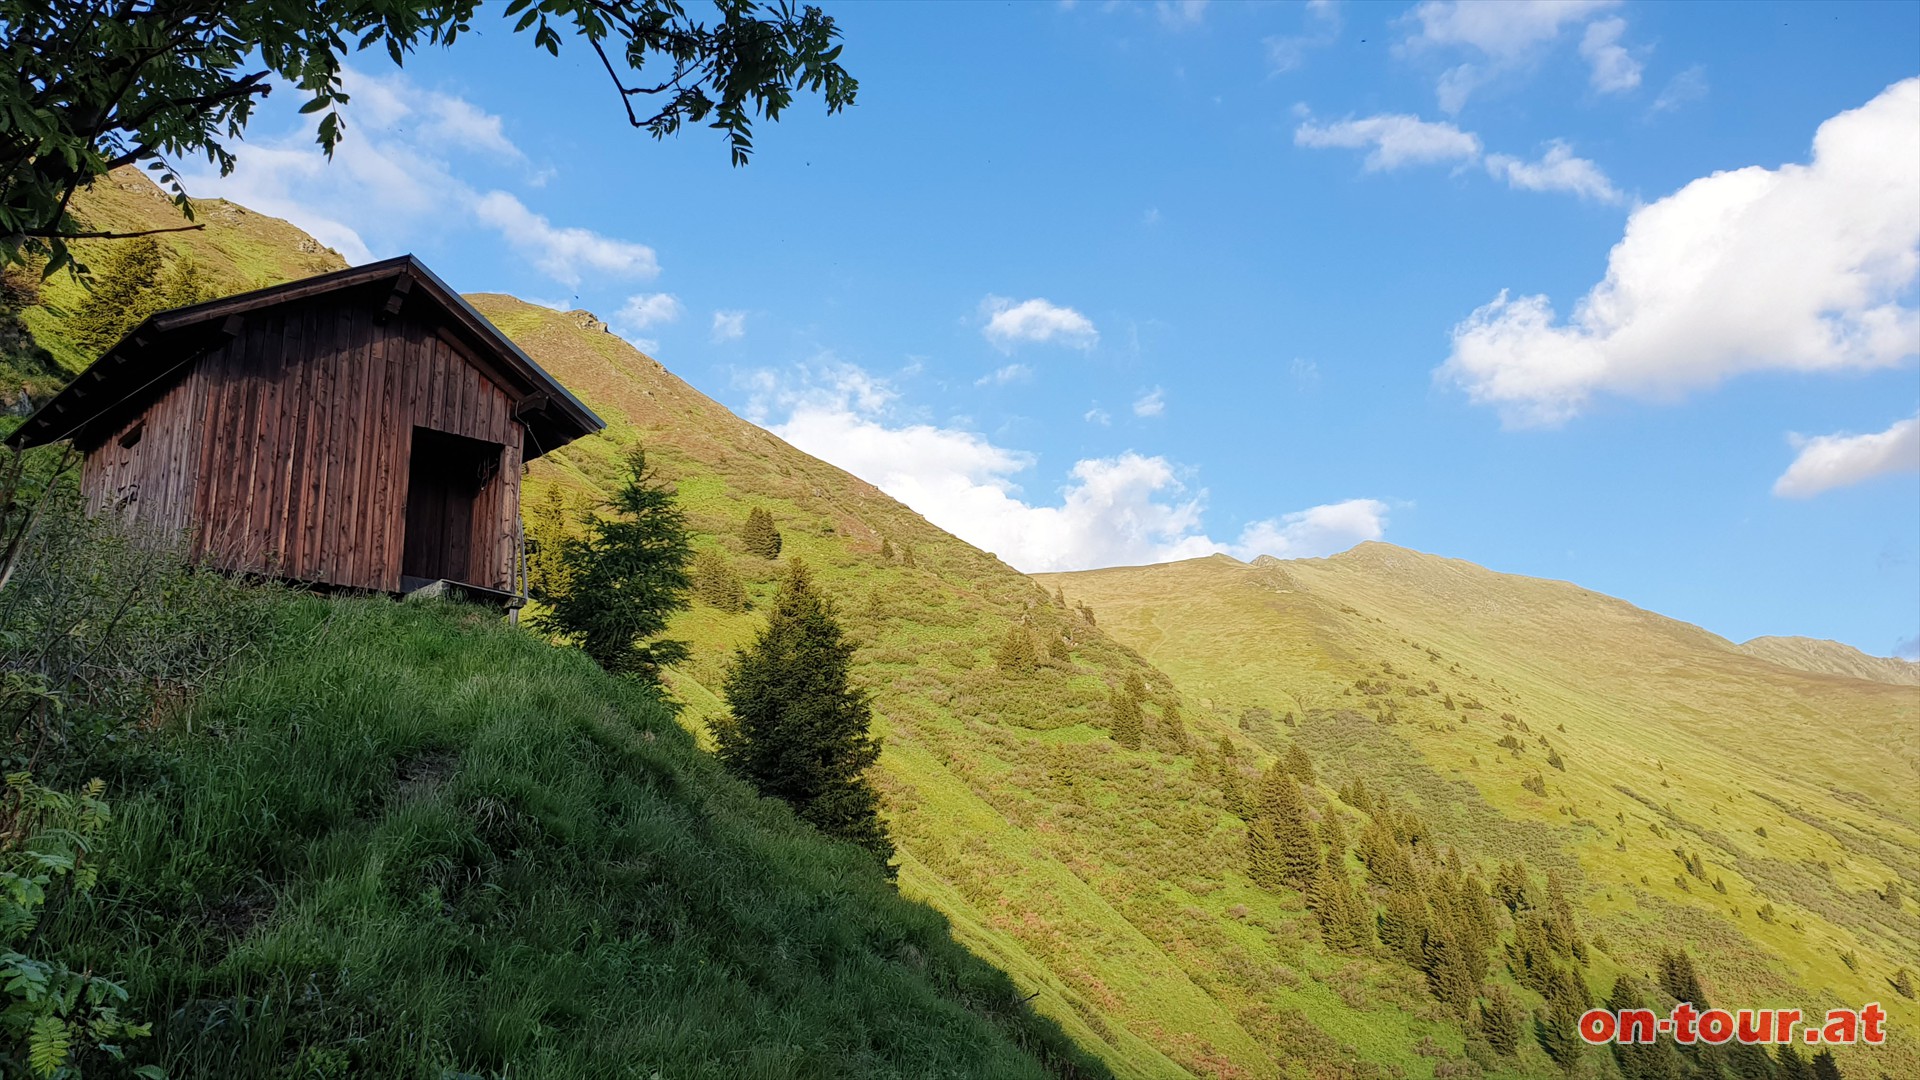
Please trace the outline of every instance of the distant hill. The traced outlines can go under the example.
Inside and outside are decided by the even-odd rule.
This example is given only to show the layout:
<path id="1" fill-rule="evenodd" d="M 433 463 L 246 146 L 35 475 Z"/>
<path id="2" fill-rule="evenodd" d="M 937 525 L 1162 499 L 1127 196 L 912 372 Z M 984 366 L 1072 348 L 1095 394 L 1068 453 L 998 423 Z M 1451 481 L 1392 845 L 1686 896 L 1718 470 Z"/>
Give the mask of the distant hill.
<path id="1" fill-rule="evenodd" d="M 1920 892 L 1920 726 L 1912 688 L 1796 672 L 1700 630 L 1567 583 L 1532 580 L 1378 543 L 1329 559 L 1244 563 L 1228 558 L 1030 578 L 932 525 L 882 492 L 736 416 L 609 331 L 598 318 L 482 293 L 474 304 L 610 423 L 607 432 L 535 461 L 526 484 L 526 506 L 557 490 L 578 511 L 611 490 L 622 448 L 638 440 L 677 491 L 701 546 L 719 551 L 746 583 L 753 607 L 739 614 L 698 605 L 673 624 L 695 655 L 670 674 L 684 724 L 704 739 L 730 652 L 758 629 L 778 564 L 747 554 L 738 534 L 749 508 L 768 508 L 784 535 L 784 555 L 808 559 L 859 643 L 857 677 L 874 692 L 884 810 L 901 846 L 901 892 L 945 912 L 959 941 L 1003 970 L 1073 1037 L 1124 1077 L 1534 1077 L 1560 1072 L 1531 1036 L 1510 1055 L 1492 1055 L 1459 1016 L 1436 1006 L 1419 971 L 1379 946 L 1356 953 L 1328 947 L 1298 891 L 1257 887 L 1248 875 L 1248 810 L 1228 797 L 1297 746 L 1318 770 L 1307 791 L 1317 819 L 1352 816 L 1337 792 L 1355 779 L 1419 815 L 1484 880 L 1515 858 L 1564 881 L 1593 945 L 1584 980 L 1603 998 L 1616 974 L 1650 972 L 1662 948 L 1688 947 L 1720 1003 L 1888 1003 L 1898 1032 L 1920 1024 L 1914 1005 L 1886 989 L 1894 966 L 1920 955 L 1914 900 L 1889 905 L 1876 893 L 1895 879 Z M 1108 696 L 1132 675 L 1145 688 L 1143 747 L 1116 745 Z M 1025 632 L 1042 660 L 1031 672 L 1001 670 L 1000 646 Z M 1851 1063 L 1920 1073 L 1911 1040 Z M 1542 1002 L 1498 964 L 1489 976 L 1531 1010 Z M 1611 1058 L 1592 1050 L 1582 1067 L 1607 1076 Z M 1676 851 L 1699 855 L 1695 876 Z"/>
<path id="2" fill-rule="evenodd" d="M 1901 659 L 1871 656 L 1852 647 L 1835 641 L 1794 636 L 1765 636 L 1754 638 L 1737 646 L 1744 652 L 1780 665 L 1818 674 L 1830 674 L 1904 685 L 1920 685 L 1920 663 Z"/>
<path id="3" fill-rule="evenodd" d="M 1909 894 L 1920 879 L 1920 691 L 1891 681 L 1806 676 L 1809 655 L 1832 664 L 1839 647 L 1795 652 L 1793 668 L 1697 628 L 1568 583 L 1519 577 L 1382 543 L 1366 543 L 1333 558 L 1243 563 L 1221 556 L 1164 565 L 1039 576 L 1100 613 L 1102 626 L 1168 674 L 1186 694 L 1229 714 L 1252 707 L 1300 716 L 1299 737 L 1333 777 L 1391 778 L 1448 838 L 1489 860 L 1524 847 L 1582 877 L 1586 916 L 1610 963 L 1644 970 L 1659 949 L 1685 943 L 1707 971 L 1717 1001 L 1881 1001 L 1908 1026 L 1920 1021 L 1913 1002 L 1887 992 L 1893 971 L 1920 956 L 1920 922 Z M 1859 1053 L 1847 1067 L 1902 1076 L 1920 1065 L 1910 1038 L 1896 1052 Z M 1688 873 L 1675 849 L 1701 855 L 1705 876 Z M 1544 795 L 1522 787 L 1534 776 L 1544 778 Z M 1545 767 L 1551 751 L 1565 768 Z M 1515 752 L 1497 744 L 1516 735 Z"/>

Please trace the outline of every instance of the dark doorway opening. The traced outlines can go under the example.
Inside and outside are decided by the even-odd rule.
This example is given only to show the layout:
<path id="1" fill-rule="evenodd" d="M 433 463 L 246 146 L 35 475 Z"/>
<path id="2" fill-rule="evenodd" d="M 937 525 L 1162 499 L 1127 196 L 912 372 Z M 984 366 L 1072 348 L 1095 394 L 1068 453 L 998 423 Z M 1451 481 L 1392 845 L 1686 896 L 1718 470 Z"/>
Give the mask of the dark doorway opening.
<path id="1" fill-rule="evenodd" d="M 474 552 L 474 510 L 477 494 L 497 475 L 503 451 L 502 445 L 416 426 L 412 435 L 402 569 L 403 587 L 439 580 L 467 583 Z"/>

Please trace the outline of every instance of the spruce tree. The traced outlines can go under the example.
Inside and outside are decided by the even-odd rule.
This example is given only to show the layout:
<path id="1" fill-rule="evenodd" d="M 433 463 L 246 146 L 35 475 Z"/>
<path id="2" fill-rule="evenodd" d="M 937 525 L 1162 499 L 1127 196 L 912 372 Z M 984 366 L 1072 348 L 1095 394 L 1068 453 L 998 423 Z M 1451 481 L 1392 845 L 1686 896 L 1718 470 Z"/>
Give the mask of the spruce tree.
<path id="1" fill-rule="evenodd" d="M 1169 701 L 1161 707 L 1160 723 L 1157 725 L 1162 746 L 1170 753 L 1187 754 L 1191 749 L 1182 714 L 1177 702 Z"/>
<path id="2" fill-rule="evenodd" d="M 1223 803 L 1229 812 L 1244 819 L 1249 815 L 1235 747 L 1227 736 L 1223 735 L 1218 738 L 1219 770 L 1219 785 L 1221 789 Z"/>
<path id="3" fill-rule="evenodd" d="M 1323 939 L 1330 948 L 1349 951 L 1365 948 L 1372 940 L 1370 909 L 1363 898 L 1356 892 L 1341 856 L 1329 849 L 1321 864 L 1308 896 L 1309 904 L 1319 925 Z"/>
<path id="4" fill-rule="evenodd" d="M 1038 655 L 1033 642 L 1031 633 L 1025 625 L 1015 622 L 1009 629 L 996 653 L 996 665 L 1001 671 L 1018 675 L 1031 674 L 1038 668 Z"/>
<path id="5" fill-rule="evenodd" d="M 543 499 L 528 510 L 525 526 L 527 587 L 532 598 L 543 603 L 567 591 L 568 570 L 563 548 L 569 535 L 564 497 L 559 486 L 549 486 Z"/>
<path id="6" fill-rule="evenodd" d="M 1333 856 L 1344 859 L 1349 844 L 1349 840 L 1342 815 L 1329 803 L 1323 811 L 1319 835 L 1322 842 Z"/>
<path id="7" fill-rule="evenodd" d="M 577 644 L 606 671 L 657 683 L 661 669 L 688 656 L 684 642 L 657 638 L 673 612 L 687 608 L 688 566 L 692 553 L 686 525 L 673 493 L 646 466 L 644 451 L 636 445 L 627 456 L 628 478 L 610 500 L 611 517 L 590 514 L 584 521 L 584 537 L 569 537 L 561 546 L 567 575 L 562 589 L 545 597 L 550 610 L 535 617 L 534 626 Z"/>
<path id="8" fill-rule="evenodd" d="M 1486 987 L 1479 1013 L 1479 1031 L 1493 1049 L 1500 1054 L 1510 1056 L 1517 1052 L 1522 1035 L 1525 1016 L 1522 1006 L 1505 984 L 1493 984 Z"/>
<path id="9" fill-rule="evenodd" d="M 1313 785 L 1316 781 L 1315 773 L 1310 759 L 1304 750 L 1295 743 L 1289 743 L 1284 760 L 1287 771 L 1302 785 Z"/>
<path id="10" fill-rule="evenodd" d="M 1814 1071 L 1791 1043 L 1782 1042 L 1776 1048 L 1776 1074 L 1780 1080 L 1814 1080 Z"/>
<path id="11" fill-rule="evenodd" d="M 161 275 L 157 283 L 150 313 L 195 305 L 214 298 L 214 290 L 206 279 L 192 255 L 183 253 L 177 256 Z"/>
<path id="12" fill-rule="evenodd" d="M 1891 980 L 1892 987 L 1903 997 L 1910 999 L 1915 998 L 1915 992 L 1908 969 L 1904 966 L 1896 970 Z"/>
<path id="13" fill-rule="evenodd" d="M 1536 1012 L 1534 1020 L 1536 1038 L 1542 1048 L 1552 1060 L 1568 1073 L 1572 1073 L 1577 1066 L 1584 1042 L 1577 1033 L 1578 1014 L 1570 1014 L 1557 1004 L 1550 1001 L 1546 1006 Z"/>
<path id="14" fill-rule="evenodd" d="M 1811 1073 L 1814 1080 L 1842 1080 L 1842 1074 L 1830 1049 L 1823 1048 L 1813 1054 L 1810 1065 Z"/>
<path id="15" fill-rule="evenodd" d="M 869 734 L 871 711 L 869 695 L 850 684 L 853 644 L 845 638 L 830 601 L 819 593 L 804 562 L 793 560 L 780 584 L 767 625 L 755 641 L 738 652 L 722 686 L 732 719 L 719 727 L 719 756 L 729 770 L 753 783 L 761 793 L 788 802 L 800 817 L 825 834 L 854 843 L 872 853 L 892 878 L 894 846 L 878 813 L 879 796 L 865 774 L 878 758 L 880 746 Z"/>
<path id="16" fill-rule="evenodd" d="M 1147 689 L 1143 680 L 1137 671 L 1129 671 L 1123 683 L 1123 690 L 1128 697 L 1137 702 L 1146 698 L 1147 694 Z"/>
<path id="17" fill-rule="evenodd" d="M 746 609 L 746 595 L 744 587 L 724 553 L 714 548 L 702 548 L 694 558 L 691 573 L 694 595 L 703 602 L 724 612 L 738 613 Z"/>
<path id="18" fill-rule="evenodd" d="M 1281 883 L 1296 890 L 1305 891 L 1310 888 L 1321 862 L 1319 848 L 1307 819 L 1305 802 L 1296 783 L 1280 762 L 1275 762 L 1262 777 L 1257 815 L 1268 824 Z"/>
<path id="19" fill-rule="evenodd" d="M 114 345 L 134 326 L 157 309 L 158 299 L 155 290 L 163 268 L 160 246 L 152 237 L 139 237 L 116 244 L 111 248 L 100 273 L 94 276 L 87 296 L 76 308 L 70 323 L 75 344 L 90 358 L 99 356 Z"/>
<path id="20" fill-rule="evenodd" d="M 887 562 L 891 562 L 894 557 L 894 552 L 889 540 L 883 537 L 878 554 L 880 559 Z"/>
<path id="21" fill-rule="evenodd" d="M 1660 960 L 1659 983 L 1662 989 L 1677 1002 L 1688 1002 L 1702 1011 L 1708 1007 L 1703 988 L 1690 955 L 1683 948 L 1677 951 L 1663 951 Z"/>
<path id="22" fill-rule="evenodd" d="M 1137 750 L 1141 748 L 1144 725 L 1143 715 L 1138 700 L 1121 689 L 1117 689 L 1111 693 L 1109 704 L 1111 716 L 1110 733 L 1115 742 L 1126 749 Z"/>
<path id="23" fill-rule="evenodd" d="M 783 542 L 770 513 L 764 507 L 755 506 L 749 513 L 742 528 L 741 537 L 743 545 L 749 553 L 769 560 L 776 559 L 780 554 Z"/>

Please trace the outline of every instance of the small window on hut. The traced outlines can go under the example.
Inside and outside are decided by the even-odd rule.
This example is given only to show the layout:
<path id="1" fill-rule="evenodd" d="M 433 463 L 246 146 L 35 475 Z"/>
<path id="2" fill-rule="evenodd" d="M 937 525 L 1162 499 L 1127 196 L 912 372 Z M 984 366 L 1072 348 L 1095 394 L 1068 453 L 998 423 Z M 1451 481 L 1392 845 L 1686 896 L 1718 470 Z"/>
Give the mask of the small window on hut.
<path id="1" fill-rule="evenodd" d="M 136 424 L 120 437 L 118 441 L 120 447 L 124 449 L 131 449 L 140 442 L 144 432 L 144 421 Z"/>

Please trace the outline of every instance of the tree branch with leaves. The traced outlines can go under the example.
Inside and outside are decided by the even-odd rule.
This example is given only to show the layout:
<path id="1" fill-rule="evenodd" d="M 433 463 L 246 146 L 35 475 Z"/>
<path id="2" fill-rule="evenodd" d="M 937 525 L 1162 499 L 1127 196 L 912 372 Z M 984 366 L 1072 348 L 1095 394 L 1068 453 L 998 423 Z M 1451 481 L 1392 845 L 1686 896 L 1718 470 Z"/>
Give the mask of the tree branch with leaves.
<path id="1" fill-rule="evenodd" d="M 259 102 L 282 85 L 305 97 L 301 113 L 318 116 L 315 138 L 329 157 L 345 134 L 343 66 L 352 54 L 379 49 L 397 66 L 420 47 L 451 47 L 471 29 L 479 0 L 0 0 L 0 50 L 10 74 L 0 77 L 0 262 L 19 263 L 44 255 L 47 275 L 74 265 L 67 240 L 120 236 L 87 230 L 70 212 L 74 193 L 118 166 L 146 163 L 190 220 L 193 208 L 171 165 L 184 157 L 205 157 L 225 176 L 236 165 L 232 142 L 241 138 Z M 783 0 L 713 0 L 713 18 L 698 18 L 677 0 L 513 0 L 504 11 L 516 33 L 531 32 L 534 46 L 556 57 L 570 38 L 592 49 L 605 68 L 629 122 L 658 139 L 700 122 L 726 133 L 734 166 L 750 160 L 754 120 L 777 121 L 798 93 L 818 94 L 832 114 L 854 103 L 858 83 L 840 64 L 839 29 L 821 10 Z"/>

